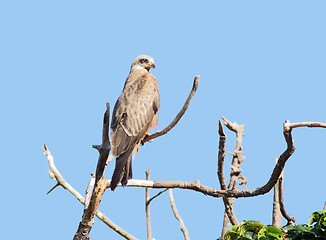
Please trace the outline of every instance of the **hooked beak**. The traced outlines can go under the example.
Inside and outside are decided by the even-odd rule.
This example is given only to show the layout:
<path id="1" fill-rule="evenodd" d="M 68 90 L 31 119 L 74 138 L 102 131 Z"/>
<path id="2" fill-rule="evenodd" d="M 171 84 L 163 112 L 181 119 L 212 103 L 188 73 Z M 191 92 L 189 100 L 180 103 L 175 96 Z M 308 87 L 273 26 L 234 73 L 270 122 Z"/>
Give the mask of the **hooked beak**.
<path id="1" fill-rule="evenodd" d="M 150 63 L 146 64 L 146 67 L 147 71 L 150 71 L 150 68 L 155 68 L 155 63 L 153 62 L 148 62 Z"/>

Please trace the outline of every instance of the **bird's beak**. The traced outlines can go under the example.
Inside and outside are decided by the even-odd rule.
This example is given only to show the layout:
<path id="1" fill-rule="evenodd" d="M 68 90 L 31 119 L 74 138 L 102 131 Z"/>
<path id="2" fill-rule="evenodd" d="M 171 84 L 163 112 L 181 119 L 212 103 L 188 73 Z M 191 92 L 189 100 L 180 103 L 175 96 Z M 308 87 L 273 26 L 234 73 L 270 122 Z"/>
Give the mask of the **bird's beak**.
<path id="1" fill-rule="evenodd" d="M 154 62 L 150 62 L 146 64 L 145 67 L 148 72 L 149 72 L 151 68 L 155 68 L 155 63 Z"/>

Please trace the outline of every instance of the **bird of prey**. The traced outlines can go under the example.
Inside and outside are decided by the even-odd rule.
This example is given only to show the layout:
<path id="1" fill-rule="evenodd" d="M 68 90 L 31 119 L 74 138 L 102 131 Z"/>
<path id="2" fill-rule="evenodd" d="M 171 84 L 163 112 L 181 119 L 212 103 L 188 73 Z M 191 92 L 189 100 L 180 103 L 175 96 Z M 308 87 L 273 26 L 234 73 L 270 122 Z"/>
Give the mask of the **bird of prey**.
<path id="1" fill-rule="evenodd" d="M 158 110 L 160 106 L 160 99 L 158 83 L 155 77 L 150 72 L 150 68 L 155 68 L 155 64 L 152 57 L 145 55 L 137 56 L 132 63 L 129 75 L 126 80 L 123 90 L 114 107 L 111 125 L 111 153 L 116 159 L 116 163 L 110 185 L 112 192 L 120 181 L 122 185 L 127 185 L 128 179 L 132 179 L 132 153 L 134 157 L 138 150 L 140 143 L 149 132 L 152 129 L 156 126 L 158 117 Z"/>

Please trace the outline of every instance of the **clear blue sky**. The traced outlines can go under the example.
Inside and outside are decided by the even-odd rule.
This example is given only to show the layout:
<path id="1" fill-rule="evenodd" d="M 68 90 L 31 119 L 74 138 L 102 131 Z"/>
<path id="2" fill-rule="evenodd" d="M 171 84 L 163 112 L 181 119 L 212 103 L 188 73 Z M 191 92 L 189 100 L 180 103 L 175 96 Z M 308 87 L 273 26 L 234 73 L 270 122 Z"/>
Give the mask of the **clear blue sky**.
<path id="1" fill-rule="evenodd" d="M 102 119 L 106 101 L 113 106 L 121 91 L 133 59 L 140 54 L 148 54 L 154 58 L 157 66 L 152 72 L 160 84 L 161 105 L 157 130 L 166 126 L 175 116 L 183 104 L 191 88 L 194 76 L 201 75 L 198 91 L 189 109 L 178 125 L 168 134 L 142 147 L 133 164 L 134 178 L 143 179 L 147 168 L 152 170 L 152 179 L 199 181 L 214 188 L 219 186 L 216 174 L 217 169 L 218 121 L 222 116 L 245 125 L 243 174 L 248 180 L 248 189 L 260 186 L 268 180 L 275 163 L 275 156 L 281 154 L 286 146 L 282 132 L 283 121 L 326 121 L 325 101 L 326 71 L 325 1 L 297 1 L 164 1 L 160 2 L 120 1 L 1 1 L 0 6 L 0 76 L 1 132 L 2 192 L 1 197 L 3 238 L 8 239 L 19 239 L 25 236 L 35 239 L 72 239 L 82 215 L 82 205 L 68 192 L 59 187 L 49 195 L 45 194 L 55 183 L 47 174 L 48 164 L 41 148 L 45 142 L 54 156 L 56 165 L 68 182 L 83 194 L 96 164 L 99 153 L 90 146 L 101 142 Z M 313 211 L 322 209 L 326 196 L 324 189 L 326 129 L 302 129 L 292 131 L 297 149 L 286 165 L 284 183 L 287 212 L 295 216 L 297 223 L 306 223 Z M 176 203 L 192 239 L 215 239 L 220 236 L 224 209 L 222 201 L 192 191 L 174 190 Z M 138 238 L 146 239 L 144 203 L 144 189 L 120 188 L 114 192 L 106 191 L 99 209 L 112 220 Z M 152 228 L 155 239 L 181 239 L 182 235 L 170 209 L 166 192 L 152 203 Z M 235 201 L 235 212 L 239 220 L 256 219 L 265 224 L 271 224 L 272 192 L 263 196 Z M 92 239 L 122 239 L 97 219 L 91 233 Z M 227 150 L 232 152 L 235 146 L 233 133 L 227 132 Z M 106 177 L 111 178 L 113 162 L 107 168 Z M 228 174 L 231 156 L 227 156 L 226 169 Z"/>

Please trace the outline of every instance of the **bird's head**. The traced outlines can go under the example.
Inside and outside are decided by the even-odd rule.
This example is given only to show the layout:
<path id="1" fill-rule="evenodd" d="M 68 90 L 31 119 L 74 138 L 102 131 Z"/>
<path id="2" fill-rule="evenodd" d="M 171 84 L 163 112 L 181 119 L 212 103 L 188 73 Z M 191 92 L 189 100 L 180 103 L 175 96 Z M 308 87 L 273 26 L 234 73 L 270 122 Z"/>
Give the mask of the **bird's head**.
<path id="1" fill-rule="evenodd" d="M 149 56 L 145 55 L 141 55 L 137 57 L 136 57 L 132 63 L 131 68 L 132 69 L 134 67 L 140 67 L 144 68 L 149 72 L 151 68 L 155 68 L 155 64 L 153 58 Z"/>

